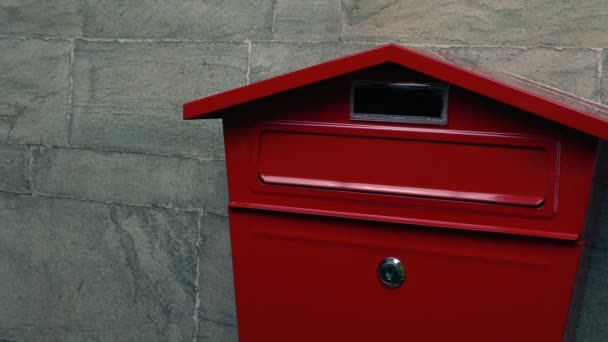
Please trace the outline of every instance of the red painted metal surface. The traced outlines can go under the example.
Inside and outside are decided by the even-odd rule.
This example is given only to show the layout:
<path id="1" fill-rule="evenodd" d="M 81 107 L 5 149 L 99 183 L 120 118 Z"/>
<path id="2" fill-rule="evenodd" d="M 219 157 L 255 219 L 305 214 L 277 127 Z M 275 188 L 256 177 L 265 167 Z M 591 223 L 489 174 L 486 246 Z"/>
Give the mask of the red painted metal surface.
<path id="1" fill-rule="evenodd" d="M 219 117 L 224 115 L 223 110 L 234 106 L 361 70 L 388 63 L 398 65 L 474 92 L 559 123 L 608 140 L 608 107 L 535 83 L 495 69 L 474 64 L 445 54 L 423 49 L 412 49 L 393 44 L 380 47 L 306 68 L 188 103 L 184 104 L 184 119 L 192 119 L 202 117 Z"/>
<path id="2" fill-rule="evenodd" d="M 394 224 L 336 219 L 299 215 L 232 209 L 230 215 L 240 341 L 246 341 L 417 341 L 467 341 L 520 342 L 561 341 L 582 244 L 568 242 L 419 228 Z M 405 264 L 406 280 L 399 289 L 386 289 L 375 276 L 378 263 L 387 256 L 397 257 Z"/>
<path id="3" fill-rule="evenodd" d="M 596 139 L 462 89 L 452 87 L 449 100 L 447 125 L 440 126 L 354 121 L 350 120 L 349 91 L 352 80 L 389 78 L 401 82 L 435 81 L 396 67 L 378 67 L 323 83 L 316 87 L 301 88 L 285 94 L 236 108 L 241 113 L 252 113 L 246 122 L 243 115 L 227 115 L 224 120 L 231 206 L 345 217 L 420 225 L 576 240 L 580 234 L 585 215 L 595 156 Z M 263 181 L 264 176 L 298 178 L 301 186 L 272 184 Z M 320 181 L 339 187 L 339 183 L 358 183 L 359 192 L 336 188 L 324 189 L 309 184 Z M 386 185 L 399 186 L 401 191 L 416 190 L 419 196 L 387 194 Z M 264 145 L 264 138 L 278 135 L 291 138 Z M 412 184 L 412 177 L 400 177 L 413 173 L 418 176 Z M 322 142 L 312 137 L 330 139 L 333 143 Z M 459 200 L 445 198 L 454 195 L 466 198 Z M 542 196 L 543 205 L 535 207 Z M 362 186 L 373 191 L 359 191 Z"/>
<path id="4" fill-rule="evenodd" d="M 439 133 L 434 135 L 414 133 L 386 134 L 382 136 L 365 134 L 349 135 L 346 128 L 333 134 L 329 133 L 298 131 L 298 125 L 275 125 L 275 130 L 269 129 L 262 132 L 260 140 L 259 167 L 259 177 L 264 185 L 281 185 L 328 190 L 415 197 L 429 199 L 502 205 L 533 208 L 539 208 L 546 204 L 549 208 L 554 201 L 557 150 L 555 141 L 541 141 L 519 137 L 509 137 Z M 479 160 L 492 160 L 492 163 L 478 163 Z"/>
<path id="5" fill-rule="evenodd" d="M 320 73 L 308 77 L 300 71 L 285 77 L 283 87 L 274 81 L 230 92 L 186 105 L 187 115 L 206 113 L 223 117 L 230 204 L 230 223 L 240 341 L 244 342 L 333 340 L 344 341 L 410 340 L 417 341 L 562 341 L 573 293 L 582 252 L 598 141 L 592 134 L 603 136 L 605 122 L 591 130 L 588 126 L 594 114 L 577 112 L 591 104 L 565 106 L 569 100 L 557 103 L 489 79 L 478 84 L 480 76 L 392 46 L 307 70 Z M 350 118 L 350 85 L 356 81 L 419 82 L 434 83 L 450 80 L 447 123 L 442 126 L 356 121 Z M 377 264 L 388 256 L 402 259 L 408 272 L 404 285 L 396 289 L 387 289 L 377 280 Z M 515 105 L 497 98 L 499 88 Z M 432 72 L 415 72 L 432 66 L 439 68 Z M 383 64 L 388 57 L 403 63 Z M 473 87 L 485 85 L 493 89 L 482 91 Z"/>

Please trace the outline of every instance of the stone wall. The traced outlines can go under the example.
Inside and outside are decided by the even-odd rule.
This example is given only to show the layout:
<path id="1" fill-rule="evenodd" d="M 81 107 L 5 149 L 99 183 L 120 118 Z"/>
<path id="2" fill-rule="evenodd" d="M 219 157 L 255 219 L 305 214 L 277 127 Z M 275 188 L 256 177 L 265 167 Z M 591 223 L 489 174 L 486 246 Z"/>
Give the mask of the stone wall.
<path id="1" fill-rule="evenodd" d="M 489 0 L 181 0 L 0 0 L 0 341 L 237 341 L 226 209 L 227 200 L 221 123 L 217 121 L 182 122 L 181 103 L 387 42 L 441 49 L 598 101 L 608 102 L 608 27 L 608 5 L 605 1 Z M 591 265 L 576 341 L 608 341 L 608 228 L 592 243 Z M 604 227 L 608 221 L 608 207 L 600 213 Z"/>

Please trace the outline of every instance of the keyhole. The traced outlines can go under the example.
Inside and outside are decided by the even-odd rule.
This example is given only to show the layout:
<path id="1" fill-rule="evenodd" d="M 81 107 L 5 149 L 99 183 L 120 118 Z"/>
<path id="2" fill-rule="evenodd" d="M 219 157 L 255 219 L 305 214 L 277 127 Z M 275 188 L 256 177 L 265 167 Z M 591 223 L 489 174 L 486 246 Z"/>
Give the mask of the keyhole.
<path id="1" fill-rule="evenodd" d="M 382 260 L 382 261 L 377 269 L 377 276 L 383 285 L 389 288 L 396 288 L 400 286 L 404 282 L 405 278 L 405 269 L 403 263 L 398 259 L 393 257 L 389 257 Z"/>
<path id="2" fill-rule="evenodd" d="M 392 281 L 393 276 L 393 272 L 391 267 L 387 268 L 385 276 L 386 278 L 389 282 Z"/>

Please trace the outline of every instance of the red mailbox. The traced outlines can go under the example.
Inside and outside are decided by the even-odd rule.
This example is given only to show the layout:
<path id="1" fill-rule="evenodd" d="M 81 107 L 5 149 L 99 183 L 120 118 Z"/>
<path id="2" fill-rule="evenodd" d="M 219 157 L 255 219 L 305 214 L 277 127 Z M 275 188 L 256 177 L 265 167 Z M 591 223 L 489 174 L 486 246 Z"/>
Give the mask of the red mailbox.
<path id="1" fill-rule="evenodd" d="M 608 108 L 497 71 L 467 64 L 439 54 L 388 45 L 287 74 L 185 104 L 184 119 L 223 118 L 229 191 L 229 214 L 240 341 L 254 341 L 561 341 L 568 338 L 568 326 L 576 317 L 576 303 L 584 267 L 585 240 L 593 228 L 593 209 L 597 202 L 593 179 L 601 173 L 599 143 L 608 137 Z"/>

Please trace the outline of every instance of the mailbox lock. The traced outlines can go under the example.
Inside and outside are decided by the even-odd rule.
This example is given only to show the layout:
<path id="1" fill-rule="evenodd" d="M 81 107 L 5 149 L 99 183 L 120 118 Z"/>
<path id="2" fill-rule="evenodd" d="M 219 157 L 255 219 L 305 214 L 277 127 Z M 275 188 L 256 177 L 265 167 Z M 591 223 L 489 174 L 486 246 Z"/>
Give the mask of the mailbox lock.
<path id="1" fill-rule="evenodd" d="M 396 288 L 400 286 L 404 282 L 406 273 L 403 263 L 399 259 L 392 257 L 388 257 L 381 262 L 378 268 L 378 276 L 380 281 L 385 287 L 392 288 Z"/>

